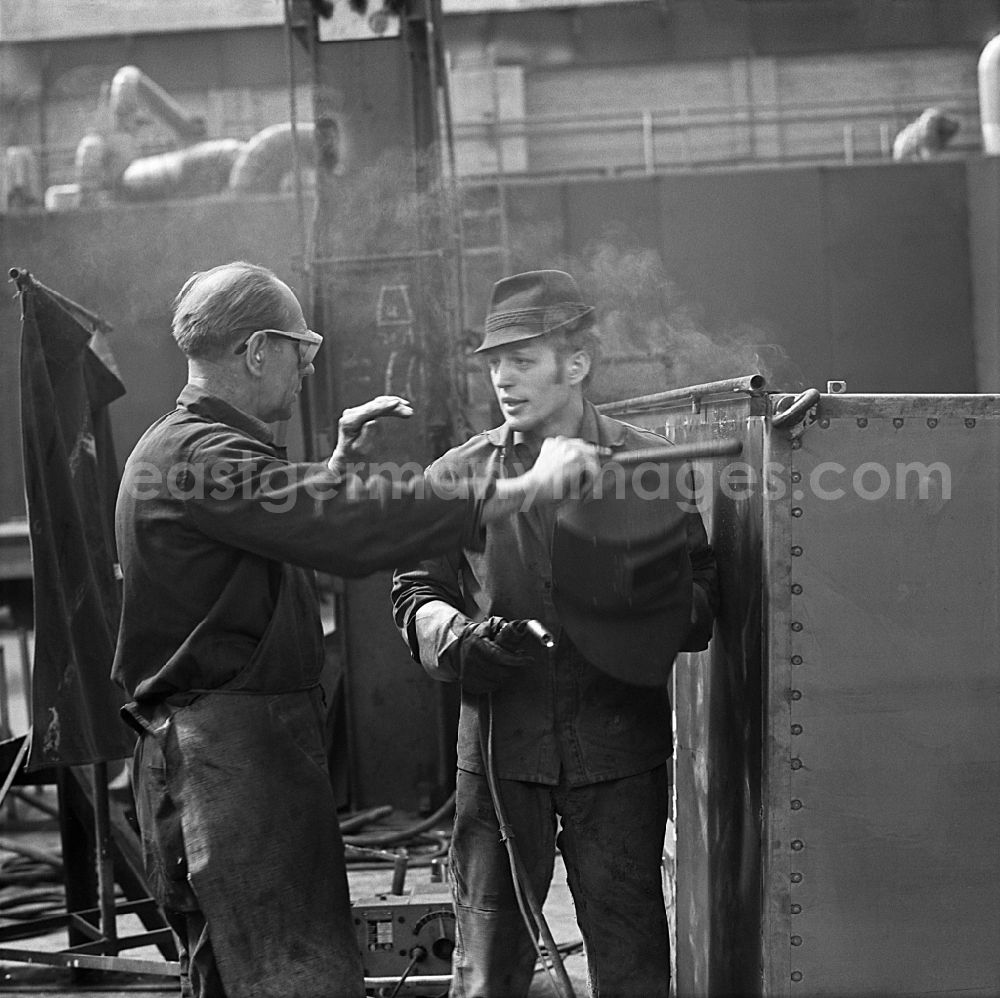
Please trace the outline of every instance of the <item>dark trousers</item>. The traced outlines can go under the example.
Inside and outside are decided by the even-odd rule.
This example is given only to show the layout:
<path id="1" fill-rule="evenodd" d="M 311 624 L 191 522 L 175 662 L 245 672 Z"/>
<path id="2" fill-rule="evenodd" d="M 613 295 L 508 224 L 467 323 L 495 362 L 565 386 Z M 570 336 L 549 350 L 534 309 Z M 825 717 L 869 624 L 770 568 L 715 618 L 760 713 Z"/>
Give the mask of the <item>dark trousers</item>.
<path id="1" fill-rule="evenodd" d="M 165 915 L 177 941 L 181 968 L 180 979 L 182 998 L 226 998 L 226 994 L 220 977 L 204 915 L 199 911 L 177 912 L 166 909 Z"/>
<path id="2" fill-rule="evenodd" d="M 166 786 L 166 766 L 160 741 L 151 735 L 142 735 L 136 745 L 133 764 L 133 784 L 138 818 L 142 831 L 146 870 L 152 893 L 160 902 L 167 921 L 176 939 L 180 965 L 181 998 L 227 998 L 217 965 L 205 917 L 186 879 L 187 867 L 179 811 Z"/>
<path id="3" fill-rule="evenodd" d="M 562 854 L 586 951 L 592 992 L 595 998 L 667 998 L 670 979 L 669 936 L 663 896 L 661 862 L 668 807 L 666 765 L 647 773 L 583 787 L 555 786 L 501 780 L 500 792 L 526 874 L 540 905 L 544 903 L 552 878 L 556 846 Z M 500 841 L 496 816 L 485 777 L 459 770 L 451 861 L 457 923 L 451 998 L 523 998 L 530 988 L 536 952 L 517 905 L 506 848 Z"/>
<path id="4" fill-rule="evenodd" d="M 197 998 L 219 998 L 218 980 L 229 998 L 363 998 L 363 965 L 354 930 L 342 844 L 322 738 L 321 711 L 317 690 L 282 694 L 222 694 L 204 696 L 174 711 L 142 737 L 136 756 L 134 787 L 148 883 L 153 896 L 170 912 L 182 947 L 187 949 L 188 986 Z"/>

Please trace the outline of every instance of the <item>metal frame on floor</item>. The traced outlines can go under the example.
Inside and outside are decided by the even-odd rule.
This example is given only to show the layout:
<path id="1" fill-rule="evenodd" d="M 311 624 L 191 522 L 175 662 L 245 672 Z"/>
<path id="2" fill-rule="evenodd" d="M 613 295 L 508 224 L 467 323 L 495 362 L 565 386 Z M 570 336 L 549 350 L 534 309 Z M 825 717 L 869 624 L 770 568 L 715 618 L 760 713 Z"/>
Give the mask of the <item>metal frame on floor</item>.
<path id="1" fill-rule="evenodd" d="M 115 901 L 114 853 L 122 851 L 122 843 L 116 841 L 108 791 L 107 766 L 104 762 L 90 765 L 90 785 L 66 773 L 67 766 L 57 770 L 56 783 L 58 789 L 67 911 L 0 928 L 0 944 L 42 937 L 66 928 L 71 945 L 64 949 L 52 951 L 0 946 L 0 961 L 59 966 L 77 970 L 96 970 L 178 977 L 181 964 L 167 957 L 176 952 L 173 936 L 157 903 L 150 896 Z M 0 793 L 0 805 L 16 781 L 30 746 L 30 734 L 0 742 L 0 757 L 6 770 Z M 71 849 L 72 839 L 70 816 L 81 822 L 79 801 L 89 801 L 95 847 L 91 854 L 94 869 L 86 868 L 87 849 Z M 139 915 L 148 931 L 119 937 L 117 917 L 130 914 Z M 149 945 L 156 945 L 165 956 L 163 961 L 120 956 L 120 952 Z M 93 897 L 92 879 L 96 873 L 97 906 L 75 907 L 88 893 Z"/>

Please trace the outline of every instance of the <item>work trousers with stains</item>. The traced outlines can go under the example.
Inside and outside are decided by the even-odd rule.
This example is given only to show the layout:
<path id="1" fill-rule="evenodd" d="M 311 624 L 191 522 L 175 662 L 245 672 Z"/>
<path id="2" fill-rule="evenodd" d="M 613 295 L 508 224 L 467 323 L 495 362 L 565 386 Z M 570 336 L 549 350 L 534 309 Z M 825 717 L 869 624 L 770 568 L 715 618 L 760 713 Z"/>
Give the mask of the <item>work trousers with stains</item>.
<path id="1" fill-rule="evenodd" d="M 181 998 L 227 998 L 219 973 L 207 925 L 203 913 L 196 911 L 180 912 L 164 909 L 166 919 L 174 933 L 179 950 Z"/>
<path id="2" fill-rule="evenodd" d="M 667 998 L 670 980 L 669 936 L 664 902 L 661 861 L 668 808 L 667 772 L 665 764 L 647 773 L 586 786 L 556 786 L 499 780 L 503 804 L 526 875 L 540 906 L 544 903 L 552 879 L 556 847 L 562 853 L 586 954 L 593 998 Z M 500 839 L 497 819 L 485 776 L 459 770 L 451 861 L 457 923 L 451 998 L 524 998 L 531 985 L 536 951 L 522 919 L 515 894 L 507 851 Z"/>
<path id="3" fill-rule="evenodd" d="M 161 903 L 178 938 L 182 972 L 182 994 L 202 998 L 362 998 L 364 991 L 362 960 L 354 933 L 342 843 L 323 742 L 319 690 L 276 694 L 212 693 L 180 708 L 163 708 L 150 721 L 136 748 L 133 772 L 137 817 L 142 833 L 146 873 L 152 895 Z"/>
<path id="4" fill-rule="evenodd" d="M 133 782 L 138 818 L 144 830 L 143 839 L 147 872 L 152 892 L 160 902 L 167 921 L 174 934 L 180 961 L 180 991 L 182 998 L 226 998 L 226 993 L 220 977 L 206 921 L 187 879 L 187 868 L 179 810 L 166 790 L 165 763 L 161 741 L 152 735 L 143 735 L 136 744 L 134 761 Z"/>

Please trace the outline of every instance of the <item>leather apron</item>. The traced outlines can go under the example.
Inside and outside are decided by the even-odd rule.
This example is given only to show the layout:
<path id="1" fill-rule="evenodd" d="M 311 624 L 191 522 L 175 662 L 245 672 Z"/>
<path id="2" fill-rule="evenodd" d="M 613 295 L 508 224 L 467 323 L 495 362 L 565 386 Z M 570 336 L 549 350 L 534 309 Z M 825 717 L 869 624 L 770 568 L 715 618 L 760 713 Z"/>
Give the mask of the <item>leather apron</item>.
<path id="1" fill-rule="evenodd" d="M 296 690 L 253 690 L 281 673 L 282 653 L 293 661 L 304 640 L 303 600 L 309 601 L 302 572 L 286 568 L 273 617 L 246 669 L 227 686 L 202 693 L 185 706 L 157 705 L 152 713 L 142 707 L 144 736 L 157 744 L 139 748 L 162 757 L 162 774 L 147 763 L 137 767 L 137 802 L 152 890 L 166 906 L 184 910 L 183 897 L 191 897 L 207 918 L 212 946 L 228 998 L 361 998 L 364 993 L 362 964 L 353 930 L 343 849 L 324 745 L 322 693 L 315 680 Z M 180 833 L 183 859 L 170 870 L 157 857 L 179 853 L 162 839 Z"/>

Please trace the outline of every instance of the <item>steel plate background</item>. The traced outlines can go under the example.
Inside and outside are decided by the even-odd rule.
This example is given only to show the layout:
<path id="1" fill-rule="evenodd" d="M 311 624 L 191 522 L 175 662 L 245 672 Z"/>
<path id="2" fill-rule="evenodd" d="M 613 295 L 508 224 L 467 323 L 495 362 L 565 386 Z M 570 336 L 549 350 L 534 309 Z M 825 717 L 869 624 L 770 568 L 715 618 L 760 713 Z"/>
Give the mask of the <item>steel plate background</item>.
<path id="1" fill-rule="evenodd" d="M 791 737 L 788 841 L 771 843 L 797 882 L 789 882 L 791 995 L 815 996 L 952 994 L 994 996 L 1000 993 L 1000 617 L 1000 418 L 969 415 L 945 399 L 909 400 L 904 417 L 861 396 L 818 407 L 819 421 L 804 431 L 791 468 L 801 476 L 791 496 L 790 542 L 802 552 L 791 560 Z M 928 467 L 931 473 L 902 475 L 898 468 L 912 462 Z"/>
<path id="2" fill-rule="evenodd" d="M 1000 993 L 1000 586 L 1000 397 L 985 395 L 823 395 L 801 424 L 775 427 L 767 416 L 782 397 L 632 400 L 605 409 L 682 441 L 735 435 L 745 442 L 739 462 L 752 471 L 750 488 L 723 484 L 721 462 L 696 465 L 708 473 L 700 501 L 720 562 L 724 604 L 709 653 L 679 659 L 675 672 L 677 827 L 677 993 L 680 998 L 762 995 L 766 998 L 946 995 L 994 997 Z"/>

